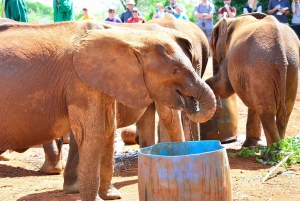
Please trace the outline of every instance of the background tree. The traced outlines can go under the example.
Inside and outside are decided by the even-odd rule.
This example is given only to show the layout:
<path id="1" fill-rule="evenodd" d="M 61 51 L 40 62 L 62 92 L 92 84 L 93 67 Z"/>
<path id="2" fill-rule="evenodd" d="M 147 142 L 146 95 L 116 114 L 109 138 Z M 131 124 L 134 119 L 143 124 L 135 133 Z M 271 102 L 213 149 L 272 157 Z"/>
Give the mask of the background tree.
<path id="1" fill-rule="evenodd" d="M 28 17 L 28 21 L 31 22 L 48 23 L 54 22 L 53 21 L 53 11 L 52 7 L 46 6 L 38 2 L 33 2 L 25 1 L 26 7 L 27 7 Z"/>

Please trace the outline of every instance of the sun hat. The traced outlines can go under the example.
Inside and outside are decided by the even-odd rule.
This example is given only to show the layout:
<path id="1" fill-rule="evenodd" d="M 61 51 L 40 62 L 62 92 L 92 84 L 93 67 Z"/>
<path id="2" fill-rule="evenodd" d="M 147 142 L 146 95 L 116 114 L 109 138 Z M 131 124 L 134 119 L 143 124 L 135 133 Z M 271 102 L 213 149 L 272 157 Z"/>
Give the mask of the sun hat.
<path id="1" fill-rule="evenodd" d="M 127 0 L 126 5 L 128 4 L 135 5 L 135 2 L 132 0 Z"/>

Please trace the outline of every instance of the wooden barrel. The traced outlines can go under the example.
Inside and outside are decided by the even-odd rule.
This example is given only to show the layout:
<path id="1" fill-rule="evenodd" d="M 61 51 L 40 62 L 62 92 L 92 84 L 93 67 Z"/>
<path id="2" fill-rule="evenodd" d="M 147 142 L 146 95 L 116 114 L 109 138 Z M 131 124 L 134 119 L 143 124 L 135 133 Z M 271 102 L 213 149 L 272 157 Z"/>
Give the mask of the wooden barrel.
<path id="1" fill-rule="evenodd" d="M 232 201 L 232 195 L 230 169 L 227 156 L 226 149 L 216 140 L 209 140 L 205 141 L 171 142 L 159 143 L 152 146 L 140 149 L 138 153 L 138 179 L 139 201 L 173 201 L 177 200 L 184 201 Z"/>
<path id="2" fill-rule="evenodd" d="M 222 107 L 217 113 L 216 115 L 212 117 L 209 121 L 200 124 L 200 139 L 203 140 L 219 140 L 223 143 L 229 142 L 236 141 L 237 136 L 238 120 L 237 107 L 236 98 L 236 94 L 233 95 L 226 99 L 221 99 Z"/>

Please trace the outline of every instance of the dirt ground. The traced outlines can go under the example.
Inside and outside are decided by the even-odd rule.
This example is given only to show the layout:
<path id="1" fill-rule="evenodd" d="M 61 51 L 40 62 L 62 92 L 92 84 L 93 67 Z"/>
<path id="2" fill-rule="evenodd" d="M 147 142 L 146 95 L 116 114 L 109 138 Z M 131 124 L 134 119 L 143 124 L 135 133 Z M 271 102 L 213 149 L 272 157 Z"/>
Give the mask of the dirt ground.
<path id="1" fill-rule="evenodd" d="M 11 201 L 15 200 L 22 201 L 59 201 L 68 200 L 66 201 L 80 200 L 79 194 L 64 194 L 62 190 L 63 180 L 63 175 L 44 175 L 38 171 L 44 160 L 43 148 L 39 146 L 30 149 L 21 154 L 12 152 L 10 161 L 0 161 L 0 201 Z M 232 185 L 232 189 L 234 201 L 243 201 L 247 200 L 252 201 L 283 201 L 281 200 L 295 201 L 300 200 L 300 191 L 299 187 L 300 181 L 300 164 L 294 165 L 286 169 L 280 167 L 270 179 L 262 183 L 263 175 L 267 174 L 273 167 L 268 165 L 264 165 L 255 162 L 255 159 L 243 158 L 229 158 L 231 171 Z M 138 201 L 138 193 L 137 160 L 131 160 L 128 161 L 126 157 L 118 155 L 116 159 L 115 175 L 113 181 L 116 188 L 120 190 L 123 195 L 122 201 Z M 234 143 L 225 145 L 229 153 L 239 149 L 245 137 L 245 129 L 247 113 L 247 109 L 243 103 L 238 98 L 238 114 L 239 118 L 238 135 L 238 141 Z M 299 135 L 300 107 L 300 101 L 297 100 L 292 113 L 287 130 L 287 136 L 292 136 Z M 124 146 L 120 139 L 120 130 L 119 128 L 116 141 L 116 149 L 118 152 L 121 150 L 126 153 L 137 150 L 139 146 Z M 68 145 L 64 145 L 63 150 L 65 161 L 67 156 Z M 211 76 L 211 68 L 209 67 L 204 77 Z"/>

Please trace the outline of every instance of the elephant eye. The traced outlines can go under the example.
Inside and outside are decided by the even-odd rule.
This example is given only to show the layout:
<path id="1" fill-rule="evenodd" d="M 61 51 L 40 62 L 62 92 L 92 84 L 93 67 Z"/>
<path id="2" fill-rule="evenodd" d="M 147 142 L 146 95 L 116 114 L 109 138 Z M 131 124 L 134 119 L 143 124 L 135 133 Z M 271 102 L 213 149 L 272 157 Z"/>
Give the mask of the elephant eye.
<path id="1" fill-rule="evenodd" d="M 173 74 L 179 74 L 180 72 L 179 67 L 175 66 L 173 70 Z"/>

